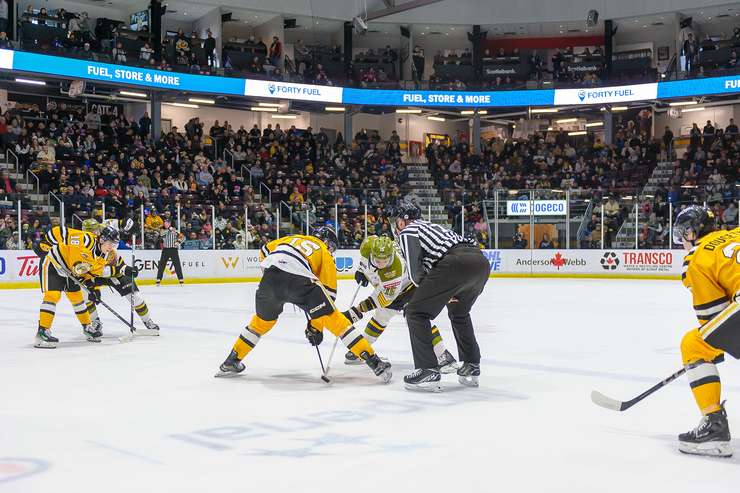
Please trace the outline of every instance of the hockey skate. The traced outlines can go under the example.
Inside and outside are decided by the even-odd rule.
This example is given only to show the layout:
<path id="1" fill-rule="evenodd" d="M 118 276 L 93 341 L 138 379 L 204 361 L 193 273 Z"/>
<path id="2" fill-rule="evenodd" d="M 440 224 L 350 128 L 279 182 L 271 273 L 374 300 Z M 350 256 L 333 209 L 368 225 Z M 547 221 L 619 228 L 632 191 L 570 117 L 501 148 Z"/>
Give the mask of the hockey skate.
<path id="1" fill-rule="evenodd" d="M 730 441 L 731 439 L 727 415 L 722 402 L 721 409 L 712 413 L 703 416 L 698 426 L 694 429 L 688 432 L 679 435 L 679 450 L 684 453 L 688 454 L 714 456 L 719 457 L 732 457 L 733 451 Z"/>
<path id="2" fill-rule="evenodd" d="M 137 335 L 146 336 L 160 336 L 160 329 L 158 325 L 151 319 L 145 322 L 144 321 L 145 328 L 137 330 L 136 333 Z"/>
<path id="3" fill-rule="evenodd" d="M 82 327 L 83 333 L 86 337 L 88 342 L 100 342 L 103 335 L 99 325 L 97 328 L 92 324 L 87 324 Z"/>
<path id="4" fill-rule="evenodd" d="M 452 354 L 446 349 L 443 354 L 438 358 L 439 371 L 443 374 L 447 374 L 455 372 L 459 369 L 459 365 Z"/>
<path id="5" fill-rule="evenodd" d="M 345 359 L 344 364 L 347 365 L 360 365 L 364 363 L 363 360 L 358 357 L 353 353 L 349 350 L 345 355 Z"/>
<path id="6" fill-rule="evenodd" d="M 36 348 L 56 348 L 59 341 L 58 338 L 51 335 L 51 330 L 47 329 L 39 328 L 36 335 L 34 346 Z"/>
<path id="7" fill-rule="evenodd" d="M 466 386 L 475 387 L 479 387 L 480 365 L 478 364 L 464 362 L 461 367 L 457 371 L 458 379 L 459 383 Z"/>
<path id="8" fill-rule="evenodd" d="M 392 372 L 390 371 L 391 365 L 390 363 L 379 358 L 377 354 L 370 356 L 365 352 L 362 353 L 362 358 L 373 371 L 375 375 L 381 378 L 384 383 L 389 383 L 392 377 Z"/>
<path id="9" fill-rule="evenodd" d="M 214 375 L 216 377 L 231 377 L 235 376 L 244 371 L 245 366 L 238 358 L 236 353 L 233 349 L 226 360 L 220 365 L 219 372 Z"/>
<path id="10" fill-rule="evenodd" d="M 417 369 L 404 377 L 404 385 L 407 390 L 431 392 L 440 392 L 443 390 L 441 384 L 441 374 L 436 368 L 432 369 L 425 369 Z"/>

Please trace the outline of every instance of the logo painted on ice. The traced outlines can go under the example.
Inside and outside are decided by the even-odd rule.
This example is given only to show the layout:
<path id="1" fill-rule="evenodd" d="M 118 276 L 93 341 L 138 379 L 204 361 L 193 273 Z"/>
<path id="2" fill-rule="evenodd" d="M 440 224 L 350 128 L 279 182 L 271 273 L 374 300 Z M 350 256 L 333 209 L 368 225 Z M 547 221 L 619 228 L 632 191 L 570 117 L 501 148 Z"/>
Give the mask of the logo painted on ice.
<path id="1" fill-rule="evenodd" d="M 274 94 L 276 90 L 276 85 L 273 83 L 269 83 L 268 86 L 268 91 L 271 93 L 269 94 Z"/>
<path id="2" fill-rule="evenodd" d="M 336 260 L 337 272 L 346 272 L 352 270 L 354 265 L 353 258 L 349 257 L 337 257 Z"/>
<path id="3" fill-rule="evenodd" d="M 39 459 L 25 458 L 0 458 L 0 484 L 16 480 L 43 472 L 49 468 L 49 464 L 45 461 Z"/>
<path id="4" fill-rule="evenodd" d="M 581 102 L 583 102 L 586 97 L 586 91 L 584 90 L 579 90 L 578 93 L 578 97 Z"/>

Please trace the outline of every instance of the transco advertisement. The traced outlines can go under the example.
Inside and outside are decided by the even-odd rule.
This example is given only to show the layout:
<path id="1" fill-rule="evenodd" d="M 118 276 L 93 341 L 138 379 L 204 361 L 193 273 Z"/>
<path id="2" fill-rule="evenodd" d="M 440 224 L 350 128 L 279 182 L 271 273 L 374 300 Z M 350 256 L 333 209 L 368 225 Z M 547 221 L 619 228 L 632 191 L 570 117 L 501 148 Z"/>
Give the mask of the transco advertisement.
<path id="1" fill-rule="evenodd" d="M 655 83 L 573 89 L 490 91 L 486 92 L 362 89 L 249 79 L 211 76 L 157 70 L 78 59 L 0 49 L 0 70 L 5 70 L 131 85 L 153 89 L 186 91 L 196 93 L 235 95 L 353 105 L 478 108 L 608 104 L 715 94 L 740 93 L 740 76 L 719 77 Z"/>

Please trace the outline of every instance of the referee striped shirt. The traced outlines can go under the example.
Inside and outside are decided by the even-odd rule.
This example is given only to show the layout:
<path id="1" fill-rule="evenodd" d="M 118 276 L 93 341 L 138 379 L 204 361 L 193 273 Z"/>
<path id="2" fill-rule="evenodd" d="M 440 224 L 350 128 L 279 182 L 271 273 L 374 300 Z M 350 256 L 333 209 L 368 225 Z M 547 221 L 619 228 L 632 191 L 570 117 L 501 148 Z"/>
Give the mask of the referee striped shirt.
<path id="1" fill-rule="evenodd" d="M 178 248 L 179 244 L 178 239 L 178 235 L 177 231 L 173 230 L 168 230 L 163 237 L 163 248 Z"/>
<path id="2" fill-rule="evenodd" d="M 418 286 L 424 274 L 433 268 L 436 263 L 453 247 L 462 243 L 469 244 L 468 240 L 451 230 L 430 222 L 422 220 L 415 220 L 404 228 L 399 235 L 399 242 L 402 253 L 408 267 L 410 277 L 412 282 Z"/>

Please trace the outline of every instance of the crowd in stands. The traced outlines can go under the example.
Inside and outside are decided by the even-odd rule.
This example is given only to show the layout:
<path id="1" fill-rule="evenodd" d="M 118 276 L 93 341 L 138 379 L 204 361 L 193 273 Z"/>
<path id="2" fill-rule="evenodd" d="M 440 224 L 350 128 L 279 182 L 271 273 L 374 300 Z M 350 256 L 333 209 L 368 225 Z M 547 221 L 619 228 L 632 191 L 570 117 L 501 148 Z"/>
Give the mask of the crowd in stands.
<path id="1" fill-rule="evenodd" d="M 403 163 L 399 135 L 394 132 L 384 140 L 376 133 L 361 130 L 351 139 L 327 130 L 282 128 L 279 124 L 248 128 L 217 121 L 208 127 L 198 117 L 152 141 L 150 116 L 99 115 L 92 109 L 85 114 L 84 106 L 57 104 L 43 110 L 33 104 L 17 104 L 0 116 L 0 142 L 19 156 L 19 172 L 32 171 L 40 193 L 52 192 L 64 203 L 66 222 L 72 225 L 88 217 L 133 217 L 140 232 L 143 210 L 145 246 L 156 247 L 164 230 L 179 226 L 185 248 L 213 248 L 228 248 L 259 247 L 279 234 L 309 230 L 320 225 L 337 226 L 341 247 L 356 248 L 367 234 L 391 234 L 382 208 L 411 193 L 408 170 Z M 481 155 L 472 154 L 466 135 L 453 136 L 450 146 L 432 142 L 424 152 L 452 226 L 460 229 L 464 207 L 465 233 L 488 245 L 491 238 L 489 202 L 498 192 L 500 208 L 507 198 L 530 198 L 526 190 L 539 189 L 537 199 L 563 198 L 566 190 L 582 204 L 571 211 L 584 216 L 580 247 L 601 247 L 603 207 L 605 248 L 615 247 L 618 231 L 638 203 L 641 247 L 668 247 L 669 203 L 674 213 L 686 203 L 707 201 L 725 228 L 737 224 L 738 130 L 733 121 L 723 130 L 708 122 L 702 130 L 695 125 L 687 149 L 675 156 L 673 135 L 669 131 L 657 139 L 650 134 L 652 115 L 646 109 L 618 123 L 613 144 L 606 145 L 592 133 L 581 139 L 572 139 L 563 129 L 512 138 L 495 138 L 482 142 Z M 674 176 L 652 194 L 639 194 L 658 162 L 673 162 Z M 13 209 L 15 200 L 25 198 L 5 170 L 0 173 L 0 209 Z M 25 214 L 21 224 L 24 244 L 52 223 L 46 212 L 40 216 Z M 15 215 L 0 213 L 5 244 L 17 245 Z M 543 243 L 563 247 L 565 239 L 553 237 Z"/>

